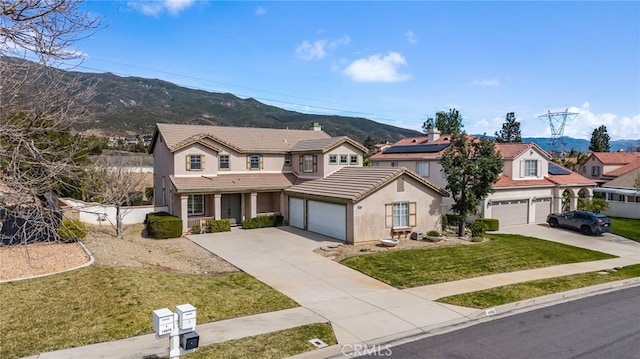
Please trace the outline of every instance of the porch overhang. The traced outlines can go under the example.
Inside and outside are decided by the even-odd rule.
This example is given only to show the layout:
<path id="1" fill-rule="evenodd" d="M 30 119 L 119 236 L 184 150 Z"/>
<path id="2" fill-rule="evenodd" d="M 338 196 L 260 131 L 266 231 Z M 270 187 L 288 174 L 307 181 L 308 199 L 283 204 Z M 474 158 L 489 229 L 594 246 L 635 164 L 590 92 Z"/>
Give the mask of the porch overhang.
<path id="1" fill-rule="evenodd" d="M 282 190 L 291 186 L 296 182 L 297 178 L 293 173 L 257 173 L 253 174 L 228 174 L 216 176 L 184 177 L 169 177 L 177 193 L 197 193 L 210 192 L 227 193 L 250 192 L 277 190 Z"/>

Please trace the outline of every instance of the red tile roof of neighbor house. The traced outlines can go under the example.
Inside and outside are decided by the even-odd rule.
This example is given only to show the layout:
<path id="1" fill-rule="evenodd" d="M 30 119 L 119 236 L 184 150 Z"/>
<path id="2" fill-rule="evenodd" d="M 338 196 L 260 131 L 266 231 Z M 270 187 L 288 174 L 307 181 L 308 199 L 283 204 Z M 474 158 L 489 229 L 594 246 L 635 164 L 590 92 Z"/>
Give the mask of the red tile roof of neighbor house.
<path id="1" fill-rule="evenodd" d="M 377 167 L 345 167 L 324 178 L 307 181 L 301 184 L 295 185 L 285 190 L 286 193 L 290 193 L 335 198 L 340 198 L 356 202 L 395 179 L 403 175 L 410 176 L 419 182 L 444 196 L 448 196 L 448 193 L 440 187 L 433 184 L 410 170 L 403 168 Z"/>
<path id="2" fill-rule="evenodd" d="M 640 159 L 640 152 L 594 152 L 590 154 L 603 164 L 606 165 L 625 165 Z"/>
<path id="3" fill-rule="evenodd" d="M 635 170 L 639 168 L 640 168 L 640 156 L 639 158 L 635 160 L 635 161 L 628 164 L 620 167 L 616 169 L 603 174 L 602 176 L 609 177 L 618 177 Z"/>

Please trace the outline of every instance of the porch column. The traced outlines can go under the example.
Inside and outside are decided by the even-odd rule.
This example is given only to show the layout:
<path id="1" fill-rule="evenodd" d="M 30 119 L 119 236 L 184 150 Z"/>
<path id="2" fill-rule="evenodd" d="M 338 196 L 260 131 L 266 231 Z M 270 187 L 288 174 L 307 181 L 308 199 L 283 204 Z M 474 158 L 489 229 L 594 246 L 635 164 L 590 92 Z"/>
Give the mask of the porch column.
<path id="1" fill-rule="evenodd" d="M 221 194 L 219 193 L 215 193 L 214 196 L 214 218 L 217 220 L 221 219 Z"/>
<path id="2" fill-rule="evenodd" d="M 570 193 L 570 210 L 572 211 L 577 209 L 578 200 L 579 196 L 572 193 L 571 195 Z"/>
<path id="3" fill-rule="evenodd" d="M 557 213 L 562 211 L 562 194 L 560 190 L 561 189 L 555 188 L 553 191 L 552 207 L 552 211 L 553 213 Z"/>
<path id="4" fill-rule="evenodd" d="M 257 217 L 257 192 L 251 192 L 250 209 L 250 218 L 254 218 Z"/>
<path id="5" fill-rule="evenodd" d="M 288 218 L 288 207 L 287 198 L 283 191 L 281 191 L 280 194 L 280 213 L 284 218 Z"/>
<path id="6" fill-rule="evenodd" d="M 183 234 L 185 232 L 189 229 L 188 224 L 188 195 L 181 195 L 180 198 L 181 203 L 180 210 L 180 215 L 182 222 L 182 230 Z"/>

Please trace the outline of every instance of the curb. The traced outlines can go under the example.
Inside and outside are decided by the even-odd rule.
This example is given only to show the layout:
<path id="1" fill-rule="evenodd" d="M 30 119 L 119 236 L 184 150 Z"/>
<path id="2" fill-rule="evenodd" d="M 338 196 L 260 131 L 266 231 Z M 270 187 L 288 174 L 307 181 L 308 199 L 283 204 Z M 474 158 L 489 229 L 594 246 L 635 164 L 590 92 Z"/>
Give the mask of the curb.
<path id="1" fill-rule="evenodd" d="M 320 359 L 329 358 L 340 359 L 356 357 L 360 355 L 353 350 L 357 345 L 366 350 L 378 350 L 382 356 L 389 348 L 429 337 L 446 333 L 494 320 L 542 308 L 614 291 L 619 289 L 640 286 L 640 277 L 627 279 L 600 284 L 547 295 L 506 304 L 478 311 L 472 315 L 450 321 L 439 323 L 418 329 L 357 343 L 341 343 L 314 351 L 303 353 L 290 357 L 290 359 Z M 344 350 L 348 345 L 351 350 Z"/>
<path id="2" fill-rule="evenodd" d="M 0 280 L 0 283 L 20 281 L 25 280 L 39 278 L 58 274 L 76 270 L 85 267 L 92 265 L 95 261 L 95 258 L 85 245 L 80 241 L 76 241 L 81 246 L 89 258 L 89 261 L 85 263 L 78 266 L 66 269 L 60 271 L 31 276 L 27 277 L 17 278 L 4 280 Z"/>

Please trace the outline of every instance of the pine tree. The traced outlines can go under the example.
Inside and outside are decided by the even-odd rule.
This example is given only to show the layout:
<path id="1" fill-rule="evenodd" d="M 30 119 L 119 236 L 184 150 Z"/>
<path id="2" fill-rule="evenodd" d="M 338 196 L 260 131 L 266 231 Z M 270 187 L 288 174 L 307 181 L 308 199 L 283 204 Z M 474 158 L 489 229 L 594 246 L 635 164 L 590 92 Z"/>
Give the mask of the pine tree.
<path id="1" fill-rule="evenodd" d="M 505 120 L 500 131 L 495 133 L 496 138 L 496 142 L 501 143 L 518 143 L 522 142 L 520 127 L 520 123 L 516 119 L 514 112 L 509 112 L 506 116 Z"/>
<path id="2" fill-rule="evenodd" d="M 590 151 L 597 152 L 610 152 L 610 146 L 609 142 L 611 137 L 608 135 L 606 126 L 602 125 L 597 128 L 593 130 L 589 148 Z"/>

